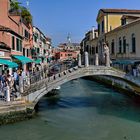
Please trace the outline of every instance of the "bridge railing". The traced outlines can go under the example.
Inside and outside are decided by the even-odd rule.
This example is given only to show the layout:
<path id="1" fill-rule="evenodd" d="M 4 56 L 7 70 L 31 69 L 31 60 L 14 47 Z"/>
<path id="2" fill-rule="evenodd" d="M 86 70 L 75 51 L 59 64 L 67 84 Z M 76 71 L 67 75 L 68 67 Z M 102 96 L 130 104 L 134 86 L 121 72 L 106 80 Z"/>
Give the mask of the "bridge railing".
<path id="1" fill-rule="evenodd" d="M 21 82 L 22 84 L 23 85 L 21 90 L 19 91 L 22 93 L 28 89 L 30 88 L 30 86 L 34 84 L 35 85 L 37 83 L 42 81 L 46 79 L 46 82 L 50 83 L 51 82 L 57 79 L 62 77 L 63 76 L 64 76 L 68 73 L 70 73 L 74 70 L 78 69 L 78 66 L 73 66 L 75 67 L 64 69 L 62 70 L 64 71 L 59 71 L 59 72 L 54 74 L 50 76 L 47 71 L 42 70 L 35 73 L 31 75 L 29 75 L 24 79 L 20 79 L 24 82 Z"/>
<path id="2" fill-rule="evenodd" d="M 27 88 L 28 90 L 30 86 L 34 84 L 34 85 L 39 82 L 45 80 L 46 83 L 50 83 L 56 80 L 57 79 L 58 79 L 67 75 L 78 69 L 78 66 L 76 66 L 68 69 L 64 69 L 64 70 L 54 74 L 50 76 L 49 77 L 47 71 L 46 73 L 42 70 L 43 71 L 36 72 L 36 73 L 29 76 L 25 79 L 23 81 L 23 91 L 21 91 L 21 93 L 27 90 Z M 97 65 L 98 69 L 96 68 L 97 71 L 102 69 L 103 66 L 98 66 Z M 86 69 L 83 69 L 83 71 L 87 71 Z M 88 70 L 89 72 L 90 70 L 90 69 L 89 67 Z M 92 69 L 91 69 L 92 72 L 94 70 Z M 111 72 L 113 72 L 112 70 Z M 107 67 L 106 68 L 107 70 Z M 95 73 L 95 70 L 94 71 Z"/>

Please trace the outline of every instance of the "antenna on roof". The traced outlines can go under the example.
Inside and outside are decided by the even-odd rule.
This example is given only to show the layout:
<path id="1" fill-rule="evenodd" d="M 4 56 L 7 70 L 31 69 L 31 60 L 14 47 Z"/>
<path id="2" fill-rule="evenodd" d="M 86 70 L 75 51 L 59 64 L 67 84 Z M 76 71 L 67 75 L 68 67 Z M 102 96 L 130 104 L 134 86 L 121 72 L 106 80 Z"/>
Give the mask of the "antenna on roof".
<path id="1" fill-rule="evenodd" d="M 29 0 L 26 1 L 27 9 L 29 9 Z"/>
<path id="2" fill-rule="evenodd" d="M 71 37 L 69 32 L 67 38 L 68 43 L 71 43 Z"/>

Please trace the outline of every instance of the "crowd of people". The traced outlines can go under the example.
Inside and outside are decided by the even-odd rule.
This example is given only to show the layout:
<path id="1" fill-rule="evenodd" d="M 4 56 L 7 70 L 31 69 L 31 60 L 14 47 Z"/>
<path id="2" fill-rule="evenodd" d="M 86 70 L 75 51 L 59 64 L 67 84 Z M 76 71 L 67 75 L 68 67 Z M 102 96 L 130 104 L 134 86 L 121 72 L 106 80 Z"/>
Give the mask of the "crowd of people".
<path id="1" fill-rule="evenodd" d="M 6 97 L 6 92 L 8 87 L 9 88 L 11 95 L 12 96 L 16 96 L 17 90 L 18 92 L 19 80 L 19 76 L 23 76 L 21 77 L 26 78 L 26 73 L 23 69 L 19 68 L 17 69 L 15 69 L 14 68 L 13 73 L 9 73 L 11 72 L 8 70 L 3 71 L 5 70 L 3 70 L 1 75 L 0 76 L 0 96 L 3 97 L 3 96 Z"/>
<path id="2" fill-rule="evenodd" d="M 32 76 L 36 75 L 36 73 L 42 70 L 44 70 L 45 74 L 46 73 L 47 67 L 45 66 L 42 67 L 41 65 L 35 65 L 32 70 L 26 71 L 25 71 L 21 68 L 20 67 L 18 68 L 13 69 L 11 74 L 10 72 L 7 68 L 7 70 L 2 70 L 2 72 L 0 76 L 0 98 L 5 99 L 7 95 L 6 96 L 7 92 L 7 89 L 11 90 L 10 91 L 10 96 L 13 97 L 17 97 L 17 93 L 19 90 L 19 77 L 21 76 L 23 80 L 24 83 L 28 82 L 27 81 L 27 76 Z"/>

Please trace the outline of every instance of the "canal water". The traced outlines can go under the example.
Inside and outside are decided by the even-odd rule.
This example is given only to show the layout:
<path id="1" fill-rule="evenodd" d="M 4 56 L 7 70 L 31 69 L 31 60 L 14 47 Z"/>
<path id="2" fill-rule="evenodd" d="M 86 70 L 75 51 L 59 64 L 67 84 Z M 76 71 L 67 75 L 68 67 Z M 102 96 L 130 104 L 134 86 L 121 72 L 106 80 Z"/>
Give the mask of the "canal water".
<path id="1" fill-rule="evenodd" d="M 106 87 L 95 82 L 82 79 L 78 79 L 70 82 L 63 85 L 58 96 L 50 98 L 45 97 L 41 99 L 38 105 L 38 111 L 37 115 L 34 119 L 0 127 L 0 140 L 140 140 L 140 100 L 138 99 L 126 96 Z"/>

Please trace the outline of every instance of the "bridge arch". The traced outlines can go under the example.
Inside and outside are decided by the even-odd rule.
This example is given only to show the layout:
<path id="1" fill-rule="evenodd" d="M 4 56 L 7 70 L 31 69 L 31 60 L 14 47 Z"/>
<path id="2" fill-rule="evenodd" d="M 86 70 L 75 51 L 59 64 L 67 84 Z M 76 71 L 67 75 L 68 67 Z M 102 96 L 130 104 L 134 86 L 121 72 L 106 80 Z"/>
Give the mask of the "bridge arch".
<path id="1" fill-rule="evenodd" d="M 44 86 L 40 89 L 37 91 L 31 93 L 26 96 L 26 100 L 33 103 L 35 106 L 39 100 L 50 91 L 55 88 L 62 85 L 63 84 L 72 80 L 88 76 L 99 76 L 97 75 L 101 76 L 102 75 L 107 76 L 111 76 L 119 78 L 124 80 L 128 80 L 125 77 L 125 73 L 115 69 L 111 67 L 99 66 L 92 66 L 88 67 L 74 69 L 71 69 L 66 71 L 62 73 L 61 74 L 61 78 L 58 73 L 55 78 L 53 76 L 51 81 L 47 83 L 47 79 L 45 82 L 44 80 Z"/>

